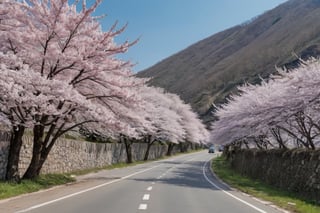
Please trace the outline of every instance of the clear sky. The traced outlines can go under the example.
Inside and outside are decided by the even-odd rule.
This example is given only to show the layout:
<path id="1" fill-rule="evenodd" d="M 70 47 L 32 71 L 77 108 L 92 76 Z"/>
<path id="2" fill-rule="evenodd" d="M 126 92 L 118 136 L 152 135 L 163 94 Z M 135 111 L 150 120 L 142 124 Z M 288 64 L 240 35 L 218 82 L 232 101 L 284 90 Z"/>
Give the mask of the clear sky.
<path id="1" fill-rule="evenodd" d="M 140 42 L 130 48 L 128 52 L 119 57 L 124 59 L 129 60 L 136 64 L 134 68 L 135 72 L 143 70 L 168 57 L 186 48 L 194 43 L 223 30 L 242 23 L 273 8 L 282 3 L 286 2 L 286 0 L 104 0 L 96 12 L 96 14 L 106 14 L 102 24 L 105 30 L 109 28 L 115 21 L 119 21 L 119 27 L 128 23 L 127 30 L 115 41 L 120 42 L 126 40 L 132 41 L 140 37 Z"/>

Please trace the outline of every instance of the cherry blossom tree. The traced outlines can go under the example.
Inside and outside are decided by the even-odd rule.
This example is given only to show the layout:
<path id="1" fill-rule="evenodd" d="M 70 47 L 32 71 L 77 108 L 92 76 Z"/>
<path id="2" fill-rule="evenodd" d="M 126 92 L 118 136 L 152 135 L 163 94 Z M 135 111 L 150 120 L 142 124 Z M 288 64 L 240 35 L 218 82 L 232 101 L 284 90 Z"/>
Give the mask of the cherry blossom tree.
<path id="1" fill-rule="evenodd" d="M 209 133 L 206 128 L 205 126 L 199 118 L 197 114 L 193 111 L 190 105 L 183 102 L 178 95 L 174 94 L 167 93 L 167 96 L 170 98 L 171 102 L 171 107 L 181 118 L 180 122 L 182 125 L 186 133 L 185 136 L 185 140 L 194 143 L 204 144 L 208 142 L 209 138 Z"/>
<path id="2" fill-rule="evenodd" d="M 174 144 L 183 143 L 187 141 L 195 143 L 206 143 L 209 134 L 205 127 L 195 113 L 191 109 L 190 105 L 186 104 L 176 95 L 164 92 L 164 90 L 160 88 L 148 87 L 140 87 L 140 93 L 145 101 L 144 107 L 142 108 L 147 120 L 151 120 L 151 124 L 154 128 L 149 130 L 145 136 L 145 141 L 148 145 L 144 160 L 148 159 L 149 150 L 153 143 L 157 141 L 170 142 Z M 172 145 L 167 148 L 171 149 Z"/>
<path id="3" fill-rule="evenodd" d="M 13 137 L 11 138 L 9 158 L 7 169 L 7 176 L 18 180 L 17 165 L 19 158 L 19 153 L 22 143 L 22 138 L 25 128 L 33 128 L 34 138 L 34 146 L 38 145 L 42 152 L 39 160 L 42 165 L 55 142 L 57 138 L 69 130 L 81 125 L 94 122 L 107 122 L 115 119 L 111 113 L 105 107 L 94 104 L 76 90 L 70 85 L 60 80 L 49 80 L 43 77 L 38 73 L 31 71 L 27 65 L 16 63 L 19 61 L 15 55 L 10 55 L 0 54 L 0 58 L 2 62 L 11 58 L 14 67 L 6 66 L 5 64 L 1 64 L 0 90 L 3 95 L 0 102 L 0 110 L 1 116 L 5 122 L 12 126 L 13 132 Z M 46 130 L 46 137 L 39 139 L 44 133 L 46 127 L 51 127 Z M 33 162 L 38 155 L 33 154 L 32 158 Z M 42 140 L 40 144 L 37 140 Z M 39 167 L 33 169 L 40 169 Z"/>
<path id="4" fill-rule="evenodd" d="M 32 161 L 23 178 L 32 178 L 38 175 L 43 164 L 54 143 L 59 136 L 74 128 L 87 124 L 94 124 L 92 129 L 99 128 L 111 135 L 125 130 L 126 124 L 125 116 L 120 109 L 119 105 L 126 107 L 136 107 L 137 97 L 131 88 L 143 84 L 144 80 L 137 79 L 132 76 L 130 63 L 116 58 L 117 54 L 124 52 L 134 43 L 126 43 L 118 45 L 112 40 L 125 29 L 116 30 L 116 23 L 108 32 L 103 32 L 97 17 L 91 16 L 101 1 L 97 1 L 88 8 L 83 0 L 82 5 L 82 10 L 77 10 L 77 1 L 71 5 L 67 0 L 32 0 L 28 1 L 4 1 L 0 6 L 0 23 L 1 43 L 0 50 L 5 55 L 15 55 L 24 66 L 18 68 L 1 60 L 2 72 L 17 72 L 17 79 L 12 79 L 11 83 L 20 88 L 16 95 L 18 102 L 13 101 L 15 105 L 11 105 L 8 100 L 3 99 L 2 105 L 15 113 L 16 117 L 13 121 L 9 114 L 4 110 L 1 117 L 10 123 L 14 130 L 12 138 L 17 138 L 12 145 L 18 147 L 25 127 L 33 128 L 34 141 Z M 17 178 L 17 171 L 6 176 L 9 180 L 14 173 Z M 28 81 L 40 85 L 28 86 Z M 23 106 L 28 102 L 33 105 L 27 107 Z M 17 168 L 17 164 L 13 162 L 13 168 Z M 23 75 L 30 73 L 29 78 Z M 73 97 L 76 93 L 77 98 Z"/>
<path id="5" fill-rule="evenodd" d="M 155 131 L 155 127 L 152 124 L 150 117 L 146 114 L 143 107 L 147 104 L 142 96 L 139 99 L 139 103 L 134 107 L 132 106 L 130 107 L 119 104 L 117 110 L 119 111 L 121 110 L 120 116 L 119 116 L 122 121 L 123 125 L 121 129 L 119 129 L 119 139 L 125 146 L 126 153 L 127 157 L 127 163 L 133 163 L 132 154 L 132 144 L 137 141 L 141 140 L 143 136 Z"/>
<path id="6" fill-rule="evenodd" d="M 266 142 L 271 143 L 276 142 L 279 148 L 286 148 L 294 143 L 286 144 L 287 138 L 292 138 L 299 145 L 312 149 L 316 147 L 315 141 L 319 140 L 319 101 L 320 93 L 316 92 L 320 85 L 320 64 L 318 60 L 313 60 L 306 62 L 302 62 L 300 67 L 294 70 L 289 71 L 280 69 L 278 74 L 273 76 L 267 81 L 262 81 L 261 85 L 245 85 L 239 88 L 241 95 L 231 96 L 227 104 L 217 108 L 216 114 L 220 120 L 213 123 L 211 135 L 213 140 L 217 143 L 225 144 L 246 138 L 262 139 Z M 267 138 L 274 136 L 273 142 Z"/>
<path id="7" fill-rule="evenodd" d="M 184 130 L 179 122 L 181 118 L 180 116 L 170 109 L 171 100 L 167 97 L 163 91 L 163 89 L 151 87 L 140 87 L 140 93 L 144 99 L 144 106 L 143 110 L 148 120 L 150 120 L 153 127 L 152 131 L 148 131 L 144 139 L 148 145 L 147 150 L 145 154 L 145 160 L 147 160 L 150 148 L 154 142 L 159 141 L 177 143 L 183 140 L 185 134 Z"/>

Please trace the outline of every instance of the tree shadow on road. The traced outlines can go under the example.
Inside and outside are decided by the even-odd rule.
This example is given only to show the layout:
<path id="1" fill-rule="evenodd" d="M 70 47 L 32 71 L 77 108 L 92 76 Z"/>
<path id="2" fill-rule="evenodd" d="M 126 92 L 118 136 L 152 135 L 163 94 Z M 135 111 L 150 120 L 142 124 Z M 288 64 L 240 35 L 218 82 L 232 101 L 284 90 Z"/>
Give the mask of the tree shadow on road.
<path id="1" fill-rule="evenodd" d="M 131 180 L 147 182 L 153 182 L 171 185 L 183 187 L 196 188 L 208 189 L 215 190 L 223 190 L 227 191 L 232 190 L 228 186 L 224 184 L 213 175 L 210 169 L 210 165 L 208 164 L 204 167 L 204 161 L 197 161 L 187 162 L 183 164 L 181 163 L 165 161 L 161 164 L 169 164 L 167 172 L 165 172 L 161 178 L 154 177 L 156 178 L 130 178 Z"/>

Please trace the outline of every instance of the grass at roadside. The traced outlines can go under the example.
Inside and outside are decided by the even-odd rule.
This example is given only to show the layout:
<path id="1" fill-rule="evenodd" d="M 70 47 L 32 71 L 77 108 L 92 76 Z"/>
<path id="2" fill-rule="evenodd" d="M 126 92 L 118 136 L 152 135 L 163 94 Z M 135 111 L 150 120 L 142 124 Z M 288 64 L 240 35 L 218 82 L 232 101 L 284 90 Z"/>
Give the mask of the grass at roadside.
<path id="1" fill-rule="evenodd" d="M 46 175 L 42 175 L 34 180 L 22 180 L 20 184 L 1 181 L 0 184 L 0 199 L 3 199 L 15 196 L 22 194 L 27 193 L 38 191 L 42 189 L 46 189 L 53 186 L 69 183 L 74 181 L 76 180 L 68 175 L 56 174 L 48 174 Z"/>
<path id="2" fill-rule="evenodd" d="M 122 168 L 139 164 L 143 163 L 145 161 L 138 161 L 140 162 L 135 162 L 131 164 L 121 163 L 94 168 L 81 170 L 65 174 L 52 174 L 42 175 L 34 180 L 22 180 L 21 183 L 17 183 L 2 181 L 0 181 L 0 199 L 3 199 L 23 194 L 38 191 L 42 189 L 46 189 L 55 186 L 73 182 L 75 181 L 74 175 L 78 176 L 81 175 L 97 172 L 103 170 L 108 170 L 118 168 Z"/>
<path id="3" fill-rule="evenodd" d="M 289 192 L 282 191 L 274 187 L 265 184 L 257 180 L 254 180 L 243 176 L 236 172 L 231 169 L 229 164 L 222 155 L 214 159 L 212 163 L 213 170 L 218 177 L 231 186 L 240 190 L 246 193 L 262 199 L 271 202 L 284 209 L 288 210 L 292 212 L 305 213 L 316 213 L 320 212 L 320 206 L 308 201 L 300 199 L 296 196 Z"/>

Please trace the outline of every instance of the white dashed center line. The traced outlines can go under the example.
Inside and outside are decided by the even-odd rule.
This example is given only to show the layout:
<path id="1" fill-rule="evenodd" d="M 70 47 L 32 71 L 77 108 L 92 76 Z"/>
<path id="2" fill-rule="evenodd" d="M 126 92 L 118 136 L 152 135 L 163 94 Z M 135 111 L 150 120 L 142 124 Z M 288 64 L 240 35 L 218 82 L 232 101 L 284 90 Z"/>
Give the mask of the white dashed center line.
<path id="1" fill-rule="evenodd" d="M 143 200 L 149 200 L 150 198 L 150 194 L 146 194 L 143 196 Z"/>
<path id="2" fill-rule="evenodd" d="M 146 210 L 147 208 L 147 204 L 140 204 L 138 209 L 141 210 Z M 150 198 L 150 194 L 144 194 L 143 198 L 141 199 L 144 201 L 148 201 Z M 147 189 L 147 191 L 151 191 L 153 187 L 151 186 L 150 185 Z"/>
<path id="3" fill-rule="evenodd" d="M 147 204 L 140 204 L 139 206 L 139 210 L 146 210 L 147 208 Z"/>

